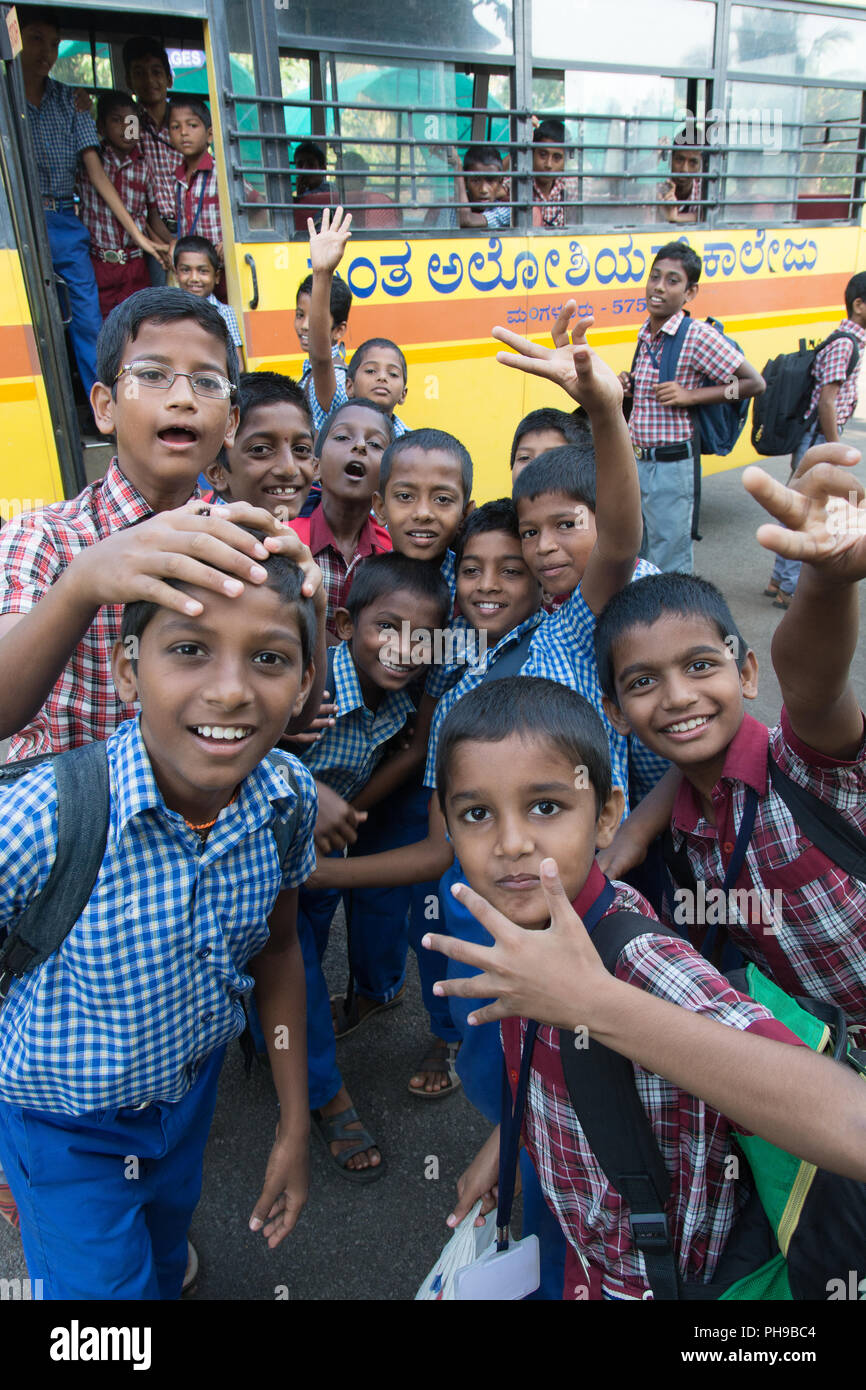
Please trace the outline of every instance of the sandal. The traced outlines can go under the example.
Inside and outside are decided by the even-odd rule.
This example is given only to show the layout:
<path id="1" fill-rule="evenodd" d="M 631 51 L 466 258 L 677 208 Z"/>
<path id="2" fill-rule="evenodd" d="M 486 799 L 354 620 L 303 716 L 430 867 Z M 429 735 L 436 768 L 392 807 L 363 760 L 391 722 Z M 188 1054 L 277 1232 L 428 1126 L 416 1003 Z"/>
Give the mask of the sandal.
<path id="1" fill-rule="evenodd" d="M 348 1130 L 348 1125 L 359 1120 L 356 1110 L 351 1107 L 331 1117 L 325 1117 L 319 1109 L 310 1112 L 315 1126 L 326 1147 L 329 1156 L 336 1165 L 342 1176 L 353 1182 L 361 1184 L 376 1181 L 383 1175 L 385 1167 L 384 1157 L 380 1157 L 380 1164 L 361 1169 L 347 1167 L 348 1160 L 357 1154 L 380 1146 L 363 1126 L 357 1130 Z M 352 1145 L 336 1154 L 332 1153 L 330 1147 L 333 1142 L 352 1141 Z"/>
<path id="2" fill-rule="evenodd" d="M 335 1038 L 345 1037 L 379 1012 L 390 1010 L 402 1003 L 406 987 L 405 983 L 391 1000 L 383 1002 L 374 1002 L 373 1007 L 366 1010 L 361 1015 L 360 1008 L 360 997 L 354 991 L 351 996 L 332 995 L 331 999 Z"/>
<path id="3" fill-rule="evenodd" d="M 767 586 L 763 592 L 763 596 L 770 598 L 776 598 L 781 591 L 777 581 L 771 578 Z"/>
<path id="4" fill-rule="evenodd" d="M 425 1072 L 432 1073 L 447 1074 L 448 1084 L 440 1087 L 438 1091 L 428 1091 L 421 1087 L 416 1087 L 409 1084 L 408 1089 L 411 1094 L 422 1099 L 437 1099 L 451 1094 L 461 1087 L 461 1081 L 456 1072 L 455 1063 L 457 1053 L 460 1047 L 460 1043 L 448 1043 L 443 1040 L 435 1040 L 429 1049 L 428 1054 L 415 1069 L 413 1076 Z"/>
<path id="5" fill-rule="evenodd" d="M 772 605 L 773 608 L 787 611 L 793 598 L 793 593 L 789 594 L 779 590 Z"/>

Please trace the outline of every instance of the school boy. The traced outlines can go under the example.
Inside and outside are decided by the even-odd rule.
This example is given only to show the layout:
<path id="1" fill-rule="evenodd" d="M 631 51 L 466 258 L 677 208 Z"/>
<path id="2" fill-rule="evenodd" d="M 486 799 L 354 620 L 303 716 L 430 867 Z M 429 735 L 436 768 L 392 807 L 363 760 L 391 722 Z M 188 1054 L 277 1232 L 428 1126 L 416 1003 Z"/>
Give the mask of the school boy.
<path id="1" fill-rule="evenodd" d="M 764 389 L 763 378 L 712 325 L 695 320 L 689 324 L 678 362 L 675 381 L 658 381 L 665 339 L 676 334 L 687 306 L 696 298 L 702 263 L 696 252 L 678 241 L 661 247 L 651 266 L 645 291 L 649 318 L 639 331 L 635 371 L 620 375 L 625 390 L 634 396 L 629 426 L 638 466 L 649 559 L 663 571 L 693 571 L 692 529 L 695 492 L 695 456 L 690 408 L 724 400 L 735 379 L 740 400 L 757 395 Z"/>
<path id="2" fill-rule="evenodd" d="M 449 163 L 455 171 L 454 185 L 457 206 L 443 209 L 443 225 L 450 228 L 483 227 L 493 230 L 511 226 L 511 209 L 508 203 L 507 185 L 503 176 L 503 158 L 494 146 L 471 145 L 466 151 L 461 165 L 456 149 L 451 147 L 448 154 Z"/>
<path id="3" fill-rule="evenodd" d="M 866 346 L 866 272 L 860 272 L 849 281 L 845 293 L 846 317 L 835 330 L 849 334 L 851 338 L 839 339 L 817 355 L 813 369 L 814 386 L 806 415 L 803 434 L 792 456 L 791 473 L 796 472 L 807 450 L 817 445 L 839 442 L 843 429 L 856 409 L 860 366 Z M 789 606 L 800 572 L 800 563 L 780 555 L 776 559 L 771 578 L 763 594 L 774 599 L 774 606 L 784 610 Z M 851 357 L 857 343 L 861 357 L 857 369 L 850 373 Z"/>
<path id="4" fill-rule="evenodd" d="M 100 155 L 103 167 L 133 221 L 140 227 L 146 220 L 162 250 L 167 253 L 171 233 L 159 217 L 154 180 L 137 140 L 137 114 L 132 98 L 122 91 L 100 92 L 97 102 L 97 129 L 101 139 Z M 79 182 L 81 219 L 90 233 L 90 254 L 99 294 L 99 308 L 103 319 L 119 303 L 137 291 L 150 286 L 150 276 L 143 252 L 112 214 L 86 175 Z"/>
<path id="5" fill-rule="evenodd" d="M 578 220 L 576 203 L 578 192 L 577 180 L 563 177 L 566 155 L 564 122 L 555 118 L 548 118 L 537 122 L 533 134 L 532 157 L 533 176 L 532 193 L 532 225 L 558 229 L 574 224 Z"/>
<path id="6" fill-rule="evenodd" d="M 524 467 L 541 453 L 570 444 L 579 444 L 586 428 L 572 414 L 550 407 L 544 407 L 530 412 L 521 420 L 516 428 L 511 446 L 510 467 L 513 484 Z"/>
<path id="7" fill-rule="evenodd" d="M 312 424 L 306 397 L 298 384 L 290 378 L 275 372 L 241 373 L 237 397 L 238 425 L 232 444 L 223 449 L 218 459 L 205 469 L 205 478 L 222 502 L 242 501 L 265 509 L 285 523 L 297 517 L 309 490 L 314 470 Z"/>
<path id="8" fill-rule="evenodd" d="M 381 459 L 392 437 L 388 410 L 370 400 L 349 400 L 331 411 L 319 431 L 315 447 L 316 474 L 322 485 L 321 502 L 309 518 L 300 517 L 291 522 L 292 529 L 312 551 L 323 574 L 327 603 L 326 629 L 331 639 L 337 640 L 336 611 L 345 606 L 357 568 L 365 557 L 391 550 L 390 536 L 370 517 L 370 507 L 377 484 Z"/>
<path id="9" fill-rule="evenodd" d="M 292 563 L 271 555 L 264 585 L 248 587 L 241 600 L 172 581 L 172 594 L 195 597 L 202 611 L 196 616 L 144 601 L 127 606 L 111 663 L 124 703 L 140 702 L 140 717 L 123 723 L 108 740 L 110 830 L 97 888 L 58 952 L 11 986 L 0 1020 L 0 1155 L 18 1206 L 27 1268 L 53 1299 L 178 1298 L 187 1260 L 186 1232 L 200 1193 L 203 1156 L 225 1044 L 244 1030 L 242 996 L 255 983 L 269 1038 L 288 1022 L 295 1047 L 269 1050 L 282 1112 L 265 1182 L 249 1224 L 275 1246 L 291 1230 L 307 1194 L 308 1133 L 303 1032 L 303 974 L 295 927 L 297 890 L 315 863 L 312 835 L 317 805 L 312 777 L 295 763 L 296 792 L 263 759 L 310 690 L 315 629 L 314 605 L 301 597 L 303 575 Z M 49 762 L 24 774 L 2 794 L 2 922 L 9 927 L 44 886 L 56 854 L 58 797 L 53 769 Z M 279 863 L 272 825 L 298 802 L 297 823 L 287 856 Z M 225 896 L 225 882 L 245 884 L 243 894 Z M 142 1166 L 130 1182 L 129 1154 Z"/>
<path id="10" fill-rule="evenodd" d="M 324 210 L 320 231 L 310 227 L 310 259 L 313 269 L 309 330 L 309 348 L 312 382 L 307 387 L 315 429 L 320 429 L 327 413 L 351 397 L 369 399 L 386 409 L 391 421 L 394 438 L 404 434 L 408 427 L 392 412 L 405 400 L 407 392 L 407 369 L 405 357 L 396 344 L 386 339 L 368 339 L 356 349 L 348 365 L 346 379 L 341 388 L 335 373 L 331 332 L 331 294 L 334 277 L 349 238 L 352 218 L 338 206 L 331 222 L 329 210 Z"/>
<path id="11" fill-rule="evenodd" d="M 210 112 L 206 104 L 197 97 L 172 98 L 168 106 L 168 126 L 170 138 L 181 162 L 175 164 L 174 179 L 175 214 L 178 238 L 194 234 L 205 237 L 214 245 L 220 264 L 223 258 L 223 240 L 215 164 L 209 149 L 212 137 L 212 126 Z"/>
<path id="12" fill-rule="evenodd" d="M 703 157 L 700 149 L 704 144 L 704 133 L 702 129 L 683 127 L 674 139 L 674 146 L 671 151 L 671 176 L 662 183 L 659 189 L 661 204 L 658 208 L 658 220 L 670 223 L 693 223 L 705 220 L 706 210 L 701 204 L 704 189 L 701 177 L 703 170 Z"/>
<path id="13" fill-rule="evenodd" d="M 652 909 L 632 888 L 608 881 L 594 862 L 595 848 L 610 841 L 623 812 L 622 794 L 611 782 L 607 740 L 600 718 L 576 693 L 553 683 L 513 678 L 477 689 L 454 708 L 441 733 L 437 762 L 437 784 L 442 812 L 471 889 L 522 930 L 542 931 L 550 925 L 555 880 L 552 861 L 560 868 L 562 892 L 590 930 L 608 913 L 627 909 L 647 917 L 647 931 L 621 951 L 616 977 L 729 1025 L 793 1044 L 798 1041 L 763 1008 L 739 994 L 686 942 L 655 933 Z M 541 1025 L 532 1050 L 522 1134 L 545 1194 L 569 1242 L 563 1298 L 641 1300 L 651 1295 L 643 1257 L 634 1246 L 627 1207 L 611 1187 L 580 1126 L 566 1093 L 557 1031 Z M 721 1113 L 636 1065 L 635 1086 L 662 1150 L 672 1189 L 667 1215 L 680 1276 L 703 1284 L 711 1281 L 736 1220 L 751 1193 L 750 1179 L 729 1179 L 730 1125 Z M 480 1197 L 487 1212 L 498 1177 L 499 1133 L 497 1128 L 458 1184 L 459 1201 L 447 1224 L 454 1226 Z M 501 1032 L 507 1073 L 513 1096 L 530 1019 L 505 1019 Z M 575 767 L 585 769 L 586 777 L 576 786 Z"/>
<path id="14" fill-rule="evenodd" d="M 139 143 L 154 180 L 158 212 L 171 237 L 177 234 L 175 183 L 177 152 L 171 140 L 168 127 L 168 92 L 172 84 L 172 74 L 166 51 L 159 41 L 140 34 L 126 41 L 123 48 L 123 57 L 126 85 L 135 96 L 139 123 Z M 166 271 L 159 261 L 148 257 L 152 285 L 165 285 Z"/>
<path id="15" fill-rule="evenodd" d="M 104 170 L 99 155 L 99 136 L 91 115 L 75 110 L 75 90 L 48 77 L 57 58 L 60 36 L 54 12 L 40 7 L 19 7 L 18 14 L 23 47 L 21 57 L 28 120 L 35 154 L 38 191 L 41 195 L 52 262 L 68 287 L 70 315 L 69 333 L 82 385 L 89 394 L 96 377 L 96 345 L 101 325 L 97 287 L 89 252 L 89 231 L 74 212 L 74 183 L 80 162 L 92 186 L 138 247 L 157 256 L 157 247 L 138 229 Z"/>
<path id="16" fill-rule="evenodd" d="M 335 621 L 340 642 L 333 654 L 333 692 L 337 707 L 333 727 L 300 756 L 317 780 L 320 801 L 315 840 L 323 855 L 338 853 L 354 844 L 367 812 L 357 808 L 357 798 L 386 754 L 388 745 L 414 715 L 415 707 L 406 687 L 419 672 L 419 645 L 410 635 L 420 629 L 433 631 L 446 623 L 451 604 L 447 586 L 433 566 L 397 554 L 371 556 L 360 568 L 345 606 L 338 610 Z M 321 967 L 330 925 L 340 893 L 320 891 L 314 880 L 301 894 L 301 938 L 307 976 L 310 1103 L 316 1125 L 341 1172 L 355 1182 L 371 1181 L 383 1172 L 377 1144 L 360 1124 L 337 1068 L 331 1007 Z M 372 1010 L 391 1007 L 403 991 L 402 977 L 391 993 Z M 370 941 L 369 967 L 377 969 L 375 942 Z M 382 942 L 382 954 L 386 955 L 390 942 Z"/>
<path id="17" fill-rule="evenodd" d="M 770 778 L 776 769 L 816 799 L 816 814 L 836 812 L 862 836 L 866 825 L 866 752 L 862 714 L 848 674 L 857 639 L 857 583 L 866 573 L 864 489 L 846 469 L 825 462 L 788 489 L 754 467 L 744 473 L 744 486 L 771 515 L 787 524 L 762 526 L 757 535 L 764 546 L 805 561 L 794 601 L 773 638 L 773 663 L 784 701 L 780 724 L 770 730 L 746 714 L 744 703 L 757 693 L 757 664 L 720 593 L 708 582 L 685 576 L 650 576 L 617 595 L 599 619 L 596 646 L 609 717 L 621 732 L 634 731 L 649 748 L 668 758 L 683 773 L 670 821 L 675 849 L 684 849 L 696 878 L 725 893 L 721 923 L 733 943 L 787 991 L 835 1003 L 854 1026 L 866 1023 L 866 887 L 811 841 Z M 698 929 L 711 924 L 710 910 L 699 911 L 678 914 Z M 837 501 L 854 492 L 860 508 Z M 730 890 L 747 890 L 735 902 Z"/>
<path id="18" fill-rule="evenodd" d="M 206 300 L 216 308 L 225 322 L 232 342 L 236 349 L 242 363 L 242 339 L 236 315 L 230 305 L 222 303 L 214 293 L 220 274 L 220 261 L 215 247 L 205 236 L 189 235 L 178 238 L 174 243 L 173 264 L 179 288 Z"/>
<path id="19" fill-rule="evenodd" d="M 332 278 L 330 292 L 330 327 L 331 353 L 337 385 L 345 390 L 346 365 L 344 340 L 347 331 L 349 314 L 353 300 L 352 294 L 343 278 L 336 274 Z M 313 274 L 305 277 L 298 287 L 296 298 L 295 331 L 301 348 L 305 355 L 302 366 L 301 385 L 307 391 L 312 384 L 312 366 L 309 355 L 311 310 L 313 286 Z"/>

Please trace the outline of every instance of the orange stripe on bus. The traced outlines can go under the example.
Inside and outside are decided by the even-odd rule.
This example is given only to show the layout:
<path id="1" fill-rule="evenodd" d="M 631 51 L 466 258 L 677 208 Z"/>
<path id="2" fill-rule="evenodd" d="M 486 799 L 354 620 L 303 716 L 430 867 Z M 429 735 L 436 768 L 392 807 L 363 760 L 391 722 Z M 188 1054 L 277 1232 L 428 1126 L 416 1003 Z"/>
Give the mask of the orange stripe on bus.
<path id="1" fill-rule="evenodd" d="M 0 377 L 25 377 L 42 375 L 34 334 L 30 325 L 14 325 L 0 326 Z"/>
<path id="2" fill-rule="evenodd" d="M 544 294 L 496 296 L 458 300 L 437 299 L 371 306 L 355 303 L 351 312 L 352 338 L 356 344 L 382 333 L 383 326 L 401 347 L 484 338 L 495 323 L 506 325 L 509 310 L 565 302 L 569 292 L 580 305 L 591 305 L 596 311 L 617 298 L 637 298 L 642 291 L 637 286 L 625 290 L 619 286 L 601 290 L 548 291 Z M 761 313 L 790 309 L 795 294 L 797 313 L 838 302 L 840 318 L 844 311 L 844 289 L 849 277 L 846 271 L 802 277 L 783 276 L 721 284 L 703 283 L 694 306 L 694 315 L 727 317 L 732 314 Z M 244 315 L 249 357 L 295 356 L 298 352 L 293 310 L 258 310 Z M 645 315 L 612 316 L 600 313 L 595 327 L 609 330 L 636 328 Z M 534 321 L 512 325 L 515 332 L 536 335 L 546 333 L 550 321 Z"/>

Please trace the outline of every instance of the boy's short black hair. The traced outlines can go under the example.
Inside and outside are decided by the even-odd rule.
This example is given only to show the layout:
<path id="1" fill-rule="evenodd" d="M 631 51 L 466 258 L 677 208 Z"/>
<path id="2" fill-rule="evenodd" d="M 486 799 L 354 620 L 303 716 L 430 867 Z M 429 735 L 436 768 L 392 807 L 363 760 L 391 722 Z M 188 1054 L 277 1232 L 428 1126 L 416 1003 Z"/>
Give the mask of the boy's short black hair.
<path id="1" fill-rule="evenodd" d="M 614 646 L 628 630 L 636 626 L 650 626 L 666 615 L 703 618 L 713 627 L 732 653 L 732 658 L 741 670 L 749 649 L 735 623 L 725 598 L 716 586 L 700 577 L 673 572 L 647 576 L 627 584 L 609 600 L 598 619 L 595 631 L 595 652 L 601 688 L 608 697 L 617 704 L 613 658 Z"/>
<path id="2" fill-rule="evenodd" d="M 845 292 L 845 302 L 847 315 L 850 319 L 853 312 L 854 301 L 859 298 L 866 301 L 866 271 L 855 273 L 847 284 Z"/>
<path id="3" fill-rule="evenodd" d="M 701 275 L 702 267 L 702 259 L 692 248 L 680 241 L 668 242 L 660 248 L 653 259 L 651 270 L 659 260 L 672 260 L 680 262 L 686 275 L 689 288 L 698 283 Z"/>
<path id="4" fill-rule="evenodd" d="M 347 368 L 348 375 L 354 383 L 356 373 L 361 364 L 366 353 L 375 349 L 393 349 L 396 353 L 402 369 L 404 386 L 407 382 L 408 374 L 405 356 L 397 345 L 391 340 L 383 338 L 372 338 L 364 342 L 355 350 Z"/>
<path id="5" fill-rule="evenodd" d="M 506 533 L 520 543 L 520 538 L 517 511 L 513 501 L 508 498 L 501 498 L 476 507 L 465 519 L 454 540 L 455 562 L 458 569 L 468 542 L 476 535 L 498 531 Z"/>
<path id="6" fill-rule="evenodd" d="M 342 412 L 349 408 L 358 406 L 376 411 L 382 417 L 383 425 L 383 431 L 387 434 L 389 445 L 393 436 L 393 428 L 390 414 L 386 407 L 377 402 L 363 398 L 352 398 L 333 408 L 323 422 L 315 441 L 314 454 L 316 458 L 321 458 L 321 452 L 332 428 Z"/>
<path id="7" fill-rule="evenodd" d="M 148 36 L 140 35 L 128 39 L 123 47 L 122 56 L 125 72 L 129 73 L 132 63 L 144 58 L 155 57 L 162 63 L 166 75 L 170 80 L 172 73 L 166 50 L 157 40 Z"/>
<path id="8" fill-rule="evenodd" d="M 209 108 L 205 102 L 196 96 L 177 95 L 169 100 L 167 104 L 166 122 L 170 123 L 171 118 L 181 109 L 188 109 L 202 122 L 206 129 L 212 128 L 212 118 Z"/>
<path id="9" fill-rule="evenodd" d="M 586 437 L 580 444 L 563 446 L 544 451 L 523 468 L 514 482 L 512 497 L 516 505 L 523 498 L 533 500 L 544 494 L 559 494 L 596 511 L 596 464 L 594 447 L 591 437 Z"/>
<path id="10" fill-rule="evenodd" d="M 567 443 L 576 443 L 585 431 L 573 414 L 551 407 L 543 407 L 532 411 L 523 417 L 516 428 L 511 446 L 510 467 L 513 471 L 518 446 L 526 434 L 550 431 L 559 431 Z"/>
<path id="11" fill-rule="evenodd" d="M 502 156 L 495 146 L 475 144 L 468 147 L 463 157 L 463 167 L 464 173 L 472 168 L 480 169 L 494 167 L 501 171 L 503 166 Z"/>
<path id="12" fill-rule="evenodd" d="M 363 610 L 381 598 L 399 590 L 407 591 L 422 599 L 428 599 L 436 603 L 440 611 L 440 626 L 446 626 L 452 607 L 450 590 L 437 563 L 408 557 L 396 551 L 368 557 L 359 565 L 345 606 L 353 622 L 357 621 Z"/>
<path id="13" fill-rule="evenodd" d="M 454 436 L 444 431 L 432 428 L 425 428 L 408 432 L 393 441 L 383 455 L 380 467 L 378 492 L 383 495 L 392 471 L 394 460 L 407 449 L 416 448 L 426 452 L 440 451 L 451 455 L 460 467 L 464 504 L 471 496 L 473 481 L 473 466 L 471 457 L 465 446 Z"/>
<path id="14" fill-rule="evenodd" d="M 281 554 L 270 554 L 259 562 L 268 574 L 263 586 L 272 589 L 296 609 L 302 653 L 302 663 L 305 670 L 312 660 L 317 638 L 317 623 L 313 599 L 302 595 L 304 576 L 299 566 Z M 162 606 L 152 601 L 138 600 L 124 605 L 121 626 L 121 638 L 125 641 L 132 637 L 140 640 L 145 629 Z M 250 527 L 242 527 L 259 541 L 264 541 L 266 533 Z M 175 579 L 166 579 L 170 587 L 185 591 L 190 587 Z M 137 657 L 132 666 L 137 669 Z M 232 601 L 242 602 L 241 598 Z"/>
<path id="15" fill-rule="evenodd" d="M 463 742 L 498 743 L 513 735 L 545 739 L 567 758 L 573 767 L 585 769 L 589 783 L 595 793 L 597 815 L 611 795 L 612 777 L 608 738 L 601 718 L 586 699 L 568 687 L 544 678 L 524 676 L 512 676 L 479 685 L 454 705 L 443 722 L 439 735 L 436 759 L 436 785 L 441 811 L 445 813 L 450 768 L 456 748 Z"/>
<path id="16" fill-rule="evenodd" d="M 56 12 L 50 7 L 38 5 L 16 5 L 16 13 L 20 29 L 33 25 L 46 25 L 54 28 L 60 33 L 60 21 Z"/>
<path id="17" fill-rule="evenodd" d="M 307 397 L 296 381 L 286 375 L 276 372 L 265 371 L 241 373 L 236 400 L 239 410 L 238 433 L 243 425 L 247 416 L 256 408 L 285 403 L 296 406 L 309 422 L 312 430 L 312 415 Z M 218 461 L 226 471 L 232 472 L 227 450 L 223 447 Z"/>
<path id="18" fill-rule="evenodd" d="M 353 296 L 345 280 L 338 275 L 334 275 L 331 285 L 330 294 L 330 310 L 333 326 L 347 322 L 353 300 Z M 312 296 L 313 277 L 311 273 L 299 284 L 296 294 L 296 303 L 302 292 Z"/>
<path id="19" fill-rule="evenodd" d="M 128 93 L 120 89 L 101 90 L 97 98 L 96 113 L 96 120 L 97 126 L 103 125 L 110 115 L 120 109 L 136 109 L 134 98 Z"/>
<path id="20" fill-rule="evenodd" d="M 296 146 L 293 153 L 293 163 L 297 168 L 300 158 L 307 158 L 314 161 L 314 167 L 324 170 L 327 165 L 326 153 L 321 146 L 314 141 L 306 139 L 299 142 Z"/>
<path id="21" fill-rule="evenodd" d="M 191 234 L 177 239 L 173 253 L 173 263 L 176 269 L 180 255 L 185 252 L 202 254 L 207 257 L 215 273 L 218 274 L 220 269 L 220 261 L 214 245 L 208 238 L 195 234 Z"/>
<path id="22" fill-rule="evenodd" d="M 115 397 L 115 379 L 123 364 L 123 357 L 127 342 L 133 342 L 145 321 L 165 325 L 186 319 L 193 319 L 209 334 L 222 344 L 226 357 L 226 375 L 234 387 L 238 385 L 238 364 L 237 353 L 228 333 L 225 322 L 215 307 L 203 299 L 176 288 L 155 287 L 136 292 L 113 309 L 104 322 L 97 341 L 97 380 L 110 387 Z"/>
<path id="23" fill-rule="evenodd" d="M 549 143 L 561 146 L 565 146 L 565 123 L 559 118 L 544 118 L 533 131 L 533 143 Z"/>

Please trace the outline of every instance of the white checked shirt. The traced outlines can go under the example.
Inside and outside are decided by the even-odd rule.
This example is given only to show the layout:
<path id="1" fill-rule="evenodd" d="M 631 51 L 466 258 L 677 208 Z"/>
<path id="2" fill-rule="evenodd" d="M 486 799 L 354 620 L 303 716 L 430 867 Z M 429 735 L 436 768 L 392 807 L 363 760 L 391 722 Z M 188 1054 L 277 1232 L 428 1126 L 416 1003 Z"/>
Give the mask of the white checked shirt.
<path id="1" fill-rule="evenodd" d="M 271 822 L 285 814 L 295 795 L 270 764 L 262 763 L 242 782 L 238 799 L 222 811 L 206 842 L 164 803 L 135 719 L 125 722 L 108 740 L 110 818 L 105 857 L 88 905 L 60 948 L 40 967 L 12 985 L 0 1019 L 0 1097 L 16 1105 L 74 1115 L 154 1100 L 177 1101 L 188 1091 L 206 1057 L 245 1028 L 241 999 L 254 985 L 246 966 L 268 941 L 267 918 L 281 889 L 300 886 L 316 866 L 312 836 L 317 810 L 315 787 L 309 773 L 293 759 L 303 806 L 289 859 L 282 872 Z M 53 770 L 48 762 L 25 774 L 0 795 L 0 925 L 7 927 L 43 887 L 55 858 L 57 842 L 57 795 Z"/>

